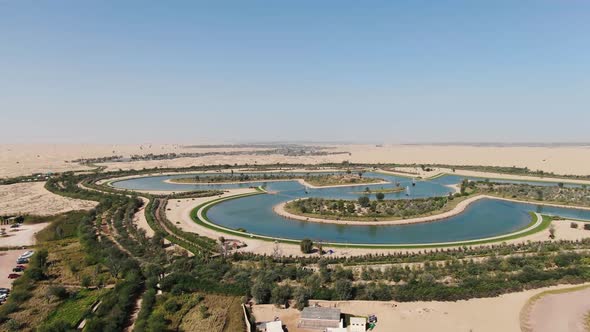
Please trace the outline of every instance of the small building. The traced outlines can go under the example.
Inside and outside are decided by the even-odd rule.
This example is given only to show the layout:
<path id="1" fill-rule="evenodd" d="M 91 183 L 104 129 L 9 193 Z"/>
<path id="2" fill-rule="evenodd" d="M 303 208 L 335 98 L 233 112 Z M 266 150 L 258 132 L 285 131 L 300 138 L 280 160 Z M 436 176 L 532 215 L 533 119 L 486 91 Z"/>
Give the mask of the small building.
<path id="1" fill-rule="evenodd" d="M 276 321 L 264 322 L 257 324 L 257 330 L 264 332 L 284 332 L 283 327 L 282 321 L 278 320 Z"/>
<path id="2" fill-rule="evenodd" d="M 348 327 L 349 328 L 349 332 L 365 332 L 366 330 L 366 318 L 362 317 L 351 317 L 350 319 L 350 323 Z"/>
<path id="3" fill-rule="evenodd" d="M 341 319 L 341 313 L 340 309 L 333 308 L 315 307 L 305 307 L 301 313 L 301 317 L 298 323 L 298 328 L 319 330 L 323 331 L 328 329 L 326 328 L 336 328 L 343 327 L 343 322 Z"/>

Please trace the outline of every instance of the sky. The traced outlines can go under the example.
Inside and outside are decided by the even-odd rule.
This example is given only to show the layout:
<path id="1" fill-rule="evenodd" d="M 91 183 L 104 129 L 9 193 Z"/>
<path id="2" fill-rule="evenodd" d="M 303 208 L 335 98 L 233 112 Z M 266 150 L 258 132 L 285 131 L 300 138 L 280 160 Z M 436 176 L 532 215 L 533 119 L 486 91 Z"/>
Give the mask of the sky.
<path id="1" fill-rule="evenodd" d="M 418 142 L 590 142 L 590 0 L 488 1 L 304 1 L 54 1 L 0 1 L 0 143 L 183 143 L 291 141 L 404 143 Z"/>

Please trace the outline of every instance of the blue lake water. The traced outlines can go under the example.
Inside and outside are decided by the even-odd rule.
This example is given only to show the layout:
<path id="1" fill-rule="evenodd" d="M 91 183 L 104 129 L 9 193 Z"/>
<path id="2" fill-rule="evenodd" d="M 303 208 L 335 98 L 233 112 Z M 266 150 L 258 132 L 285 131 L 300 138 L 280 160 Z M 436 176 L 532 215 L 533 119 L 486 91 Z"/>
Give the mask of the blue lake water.
<path id="1" fill-rule="evenodd" d="M 434 222 L 404 225 L 363 226 L 324 224 L 286 219 L 275 214 L 272 210 L 273 206 L 282 202 L 303 197 L 317 197 L 345 199 L 355 199 L 361 196 L 365 186 L 374 189 L 401 187 L 410 189 L 403 192 L 386 194 L 386 199 L 401 199 L 440 196 L 453 192 L 451 185 L 461 182 L 465 177 L 450 175 L 444 176 L 431 180 L 417 181 L 414 187 L 412 179 L 375 173 L 366 173 L 364 177 L 376 177 L 384 179 L 391 183 L 362 186 L 311 189 L 306 188 L 296 181 L 268 182 L 260 181 L 248 183 L 207 185 L 197 184 L 177 184 L 163 182 L 168 179 L 186 177 L 187 174 L 171 175 L 135 178 L 112 183 L 116 188 L 135 190 L 151 190 L 182 191 L 208 189 L 221 189 L 244 188 L 255 186 L 265 186 L 272 194 L 257 195 L 223 202 L 210 208 L 207 215 L 211 221 L 219 225 L 233 229 L 242 228 L 251 233 L 269 236 L 296 239 L 308 238 L 329 242 L 375 244 L 407 244 L 430 243 L 469 240 L 507 234 L 523 228 L 530 222 L 529 211 L 580 219 L 590 219 L 590 210 L 553 207 L 491 199 L 483 199 L 473 203 L 461 214 Z M 558 185 L 554 183 L 500 180 L 503 182 L 528 183 L 538 185 Z"/>

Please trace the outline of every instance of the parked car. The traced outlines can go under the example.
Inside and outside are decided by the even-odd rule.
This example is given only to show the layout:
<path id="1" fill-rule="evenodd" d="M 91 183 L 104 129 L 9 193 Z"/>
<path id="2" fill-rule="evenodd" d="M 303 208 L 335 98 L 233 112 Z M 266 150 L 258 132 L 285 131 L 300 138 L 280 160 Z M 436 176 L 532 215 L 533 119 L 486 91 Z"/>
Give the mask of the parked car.
<path id="1" fill-rule="evenodd" d="M 23 272 L 24 270 L 24 268 L 20 267 L 16 267 L 12 269 L 12 272 Z"/>
<path id="2" fill-rule="evenodd" d="M 11 279 L 16 279 L 20 277 L 21 276 L 20 274 L 12 273 L 8 275 L 8 278 Z"/>
<path id="3" fill-rule="evenodd" d="M 22 268 L 23 270 L 27 268 L 26 267 L 25 265 L 16 265 L 17 268 Z"/>
<path id="4" fill-rule="evenodd" d="M 8 295 L 9 294 L 0 294 L 0 301 L 3 301 L 7 299 Z"/>
<path id="5" fill-rule="evenodd" d="M 6 288 L 0 288 L 0 294 L 8 294 L 10 293 L 10 289 Z"/>
<path id="6" fill-rule="evenodd" d="M 9 227 L 12 228 L 19 228 L 20 226 L 20 224 L 13 224 Z"/>
<path id="7" fill-rule="evenodd" d="M 18 260 L 17 258 L 16 264 L 28 264 L 29 262 L 29 260 L 25 258 L 19 258 Z"/>
<path id="8" fill-rule="evenodd" d="M 32 255 L 33 257 L 34 251 L 27 251 L 21 255 L 20 256 L 19 258 L 27 259 L 31 257 Z"/>

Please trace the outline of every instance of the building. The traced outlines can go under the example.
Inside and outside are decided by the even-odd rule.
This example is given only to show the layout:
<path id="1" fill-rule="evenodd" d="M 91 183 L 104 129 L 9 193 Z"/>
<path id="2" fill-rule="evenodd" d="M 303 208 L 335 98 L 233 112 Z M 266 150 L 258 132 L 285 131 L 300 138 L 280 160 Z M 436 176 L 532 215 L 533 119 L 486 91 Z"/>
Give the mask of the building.
<path id="1" fill-rule="evenodd" d="M 366 330 L 366 318 L 362 317 L 351 317 L 349 327 L 348 325 L 349 332 L 365 332 Z"/>
<path id="2" fill-rule="evenodd" d="M 257 324 L 257 330 L 265 332 L 284 332 L 284 331 L 282 327 L 282 321 L 278 320 L 278 321 L 265 322 Z"/>
<path id="3" fill-rule="evenodd" d="M 341 313 L 340 309 L 333 308 L 313 307 L 308 307 L 303 309 L 298 325 L 299 328 L 320 330 L 323 331 L 328 329 L 326 328 L 336 328 L 343 327 L 343 322 L 341 319 Z"/>

